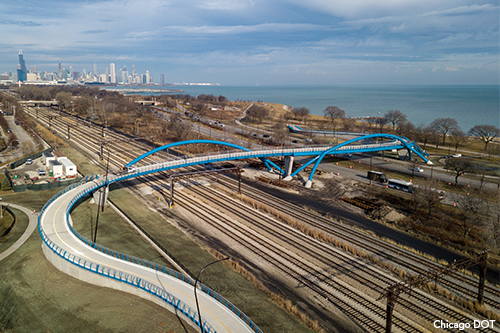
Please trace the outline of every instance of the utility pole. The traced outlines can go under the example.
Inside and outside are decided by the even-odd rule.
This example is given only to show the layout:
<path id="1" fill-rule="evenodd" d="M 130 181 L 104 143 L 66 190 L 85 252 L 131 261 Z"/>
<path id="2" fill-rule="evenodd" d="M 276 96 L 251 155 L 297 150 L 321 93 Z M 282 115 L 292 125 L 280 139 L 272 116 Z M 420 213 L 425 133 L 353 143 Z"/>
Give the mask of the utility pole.
<path id="1" fill-rule="evenodd" d="M 487 268 L 488 250 L 478 253 L 476 256 L 456 261 L 443 268 L 434 270 L 415 276 L 411 277 L 399 282 L 393 284 L 385 288 L 381 296 L 376 300 L 379 300 L 385 297 L 387 299 L 386 314 L 386 333 L 391 333 L 392 327 L 392 318 L 395 305 L 400 294 L 404 292 L 408 294 L 411 293 L 412 289 L 420 286 L 430 281 L 434 281 L 437 283 L 438 279 L 450 274 L 454 271 L 458 271 L 472 266 L 479 265 L 480 267 L 480 277 L 478 285 L 478 291 L 477 300 L 481 305 L 483 302 L 483 298 L 485 278 Z"/>

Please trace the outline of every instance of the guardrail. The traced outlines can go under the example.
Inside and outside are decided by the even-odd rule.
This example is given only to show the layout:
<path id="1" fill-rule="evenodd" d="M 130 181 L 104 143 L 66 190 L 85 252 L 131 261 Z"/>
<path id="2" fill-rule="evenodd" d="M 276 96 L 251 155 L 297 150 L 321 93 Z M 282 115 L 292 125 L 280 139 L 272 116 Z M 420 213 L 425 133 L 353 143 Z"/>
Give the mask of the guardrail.
<path id="1" fill-rule="evenodd" d="M 140 258 L 129 255 L 104 247 L 89 240 L 77 232 L 69 222 L 69 214 L 73 205 L 81 198 L 101 187 L 106 185 L 102 176 L 94 175 L 89 175 L 76 184 L 71 185 L 54 195 L 43 207 L 38 217 L 38 227 L 40 235 L 44 242 L 52 251 L 65 260 L 82 268 L 88 271 L 120 281 L 141 289 L 150 293 L 166 302 L 181 312 L 199 327 L 197 312 L 193 310 L 183 302 L 171 295 L 162 288 L 153 283 L 147 282 L 134 275 L 106 267 L 81 258 L 60 248 L 47 237 L 41 226 L 41 218 L 47 207 L 63 194 L 78 187 L 94 182 L 94 184 L 87 186 L 76 194 L 67 206 L 65 216 L 67 224 L 72 233 L 87 245 L 109 256 L 156 270 L 161 273 L 166 274 L 179 280 L 194 286 L 195 280 L 188 276 L 159 264 Z M 256 324 L 238 308 L 222 296 L 201 283 L 197 282 L 202 292 L 210 296 L 235 314 L 252 329 L 255 333 L 263 333 Z M 205 321 L 203 323 L 203 331 L 207 333 L 215 333 L 210 324 Z M 117 177 L 110 180 L 113 182 L 126 179 L 128 175 L 127 176 Z"/>

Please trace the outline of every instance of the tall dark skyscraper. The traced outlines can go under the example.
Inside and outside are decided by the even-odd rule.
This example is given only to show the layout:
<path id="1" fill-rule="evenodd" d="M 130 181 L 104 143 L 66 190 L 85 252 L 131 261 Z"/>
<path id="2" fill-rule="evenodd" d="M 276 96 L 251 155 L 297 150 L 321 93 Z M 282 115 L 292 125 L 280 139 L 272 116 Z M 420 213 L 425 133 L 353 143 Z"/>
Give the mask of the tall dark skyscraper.
<path id="1" fill-rule="evenodd" d="M 24 82 L 27 78 L 27 74 L 25 62 L 23 58 L 22 50 L 20 50 L 19 55 L 19 65 L 18 63 L 17 73 L 18 81 Z"/>

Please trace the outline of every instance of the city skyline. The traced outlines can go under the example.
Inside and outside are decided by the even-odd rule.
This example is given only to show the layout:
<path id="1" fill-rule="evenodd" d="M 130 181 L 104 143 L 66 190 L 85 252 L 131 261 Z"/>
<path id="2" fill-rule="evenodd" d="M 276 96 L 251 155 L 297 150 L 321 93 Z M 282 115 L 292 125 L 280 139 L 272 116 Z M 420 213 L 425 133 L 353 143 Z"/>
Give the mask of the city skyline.
<path id="1" fill-rule="evenodd" d="M 189 1 L 175 5 L 159 0 L 144 4 L 135 0 L 125 2 L 88 0 L 80 2 L 57 0 L 49 5 L 47 1 L 5 2 L 0 4 L 0 9 L 4 14 L 0 22 L 3 33 L 0 42 L 0 72 L 16 72 L 18 50 L 23 50 L 28 65 L 35 65 L 42 71 L 56 71 L 59 62 L 81 71 L 108 68 L 111 62 L 118 68 L 134 65 L 141 74 L 147 71 L 159 82 L 163 73 L 165 83 L 182 82 L 219 82 L 223 84 L 281 84 L 285 83 L 326 84 L 499 84 L 499 7 L 497 2 L 461 0 L 442 2 L 407 0 L 396 3 L 389 1 L 358 0 L 347 3 L 335 1 L 316 0 L 305 3 L 295 0 L 269 1 L 251 0 Z"/>

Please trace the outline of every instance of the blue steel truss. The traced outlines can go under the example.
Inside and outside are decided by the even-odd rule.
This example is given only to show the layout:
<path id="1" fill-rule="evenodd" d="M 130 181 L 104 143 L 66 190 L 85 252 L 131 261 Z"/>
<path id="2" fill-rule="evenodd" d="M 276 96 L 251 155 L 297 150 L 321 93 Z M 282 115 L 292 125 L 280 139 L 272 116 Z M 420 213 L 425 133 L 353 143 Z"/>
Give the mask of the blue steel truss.
<path id="1" fill-rule="evenodd" d="M 241 153 L 235 153 L 229 152 L 225 153 L 219 152 L 213 154 L 202 158 L 186 158 L 173 164 L 168 162 L 166 163 L 160 163 L 155 166 L 149 167 L 148 170 L 141 171 L 119 178 L 130 178 L 151 173 L 196 165 L 235 160 L 253 158 L 259 158 L 265 163 L 269 170 L 273 167 L 285 176 L 285 171 L 267 158 L 273 156 L 314 156 L 311 160 L 306 163 L 296 170 L 290 175 L 292 178 L 312 163 L 315 163 L 308 180 L 311 181 L 319 164 L 326 155 L 354 153 L 360 153 L 398 149 L 407 149 L 410 157 L 414 153 L 427 163 L 432 164 L 428 159 L 429 155 L 418 146 L 415 142 L 403 137 L 390 134 L 380 133 L 355 138 L 334 146 L 310 146 L 299 148 L 267 149 L 257 150 L 253 151 L 249 149 L 229 142 L 209 140 L 191 140 L 178 142 L 159 147 L 139 156 L 124 166 L 130 167 L 147 157 L 153 154 L 170 148 L 184 145 L 205 143 L 230 147 L 242 151 Z M 378 141 L 383 138 L 386 141 Z M 354 144 L 360 142 L 360 144 Z"/>
<path id="2" fill-rule="evenodd" d="M 130 167 L 138 162 L 143 159 L 157 152 L 169 149 L 170 148 L 184 145 L 205 143 L 210 144 L 226 146 L 244 151 L 251 152 L 251 150 L 247 148 L 231 143 L 222 141 L 208 140 L 190 140 L 186 141 L 182 141 L 173 143 L 156 148 L 144 154 L 139 156 L 124 166 L 126 167 Z M 284 173 L 284 172 L 281 168 L 271 161 L 262 157 L 258 157 L 263 161 L 270 171 L 272 170 L 271 166 L 275 168 L 281 172 Z"/>

